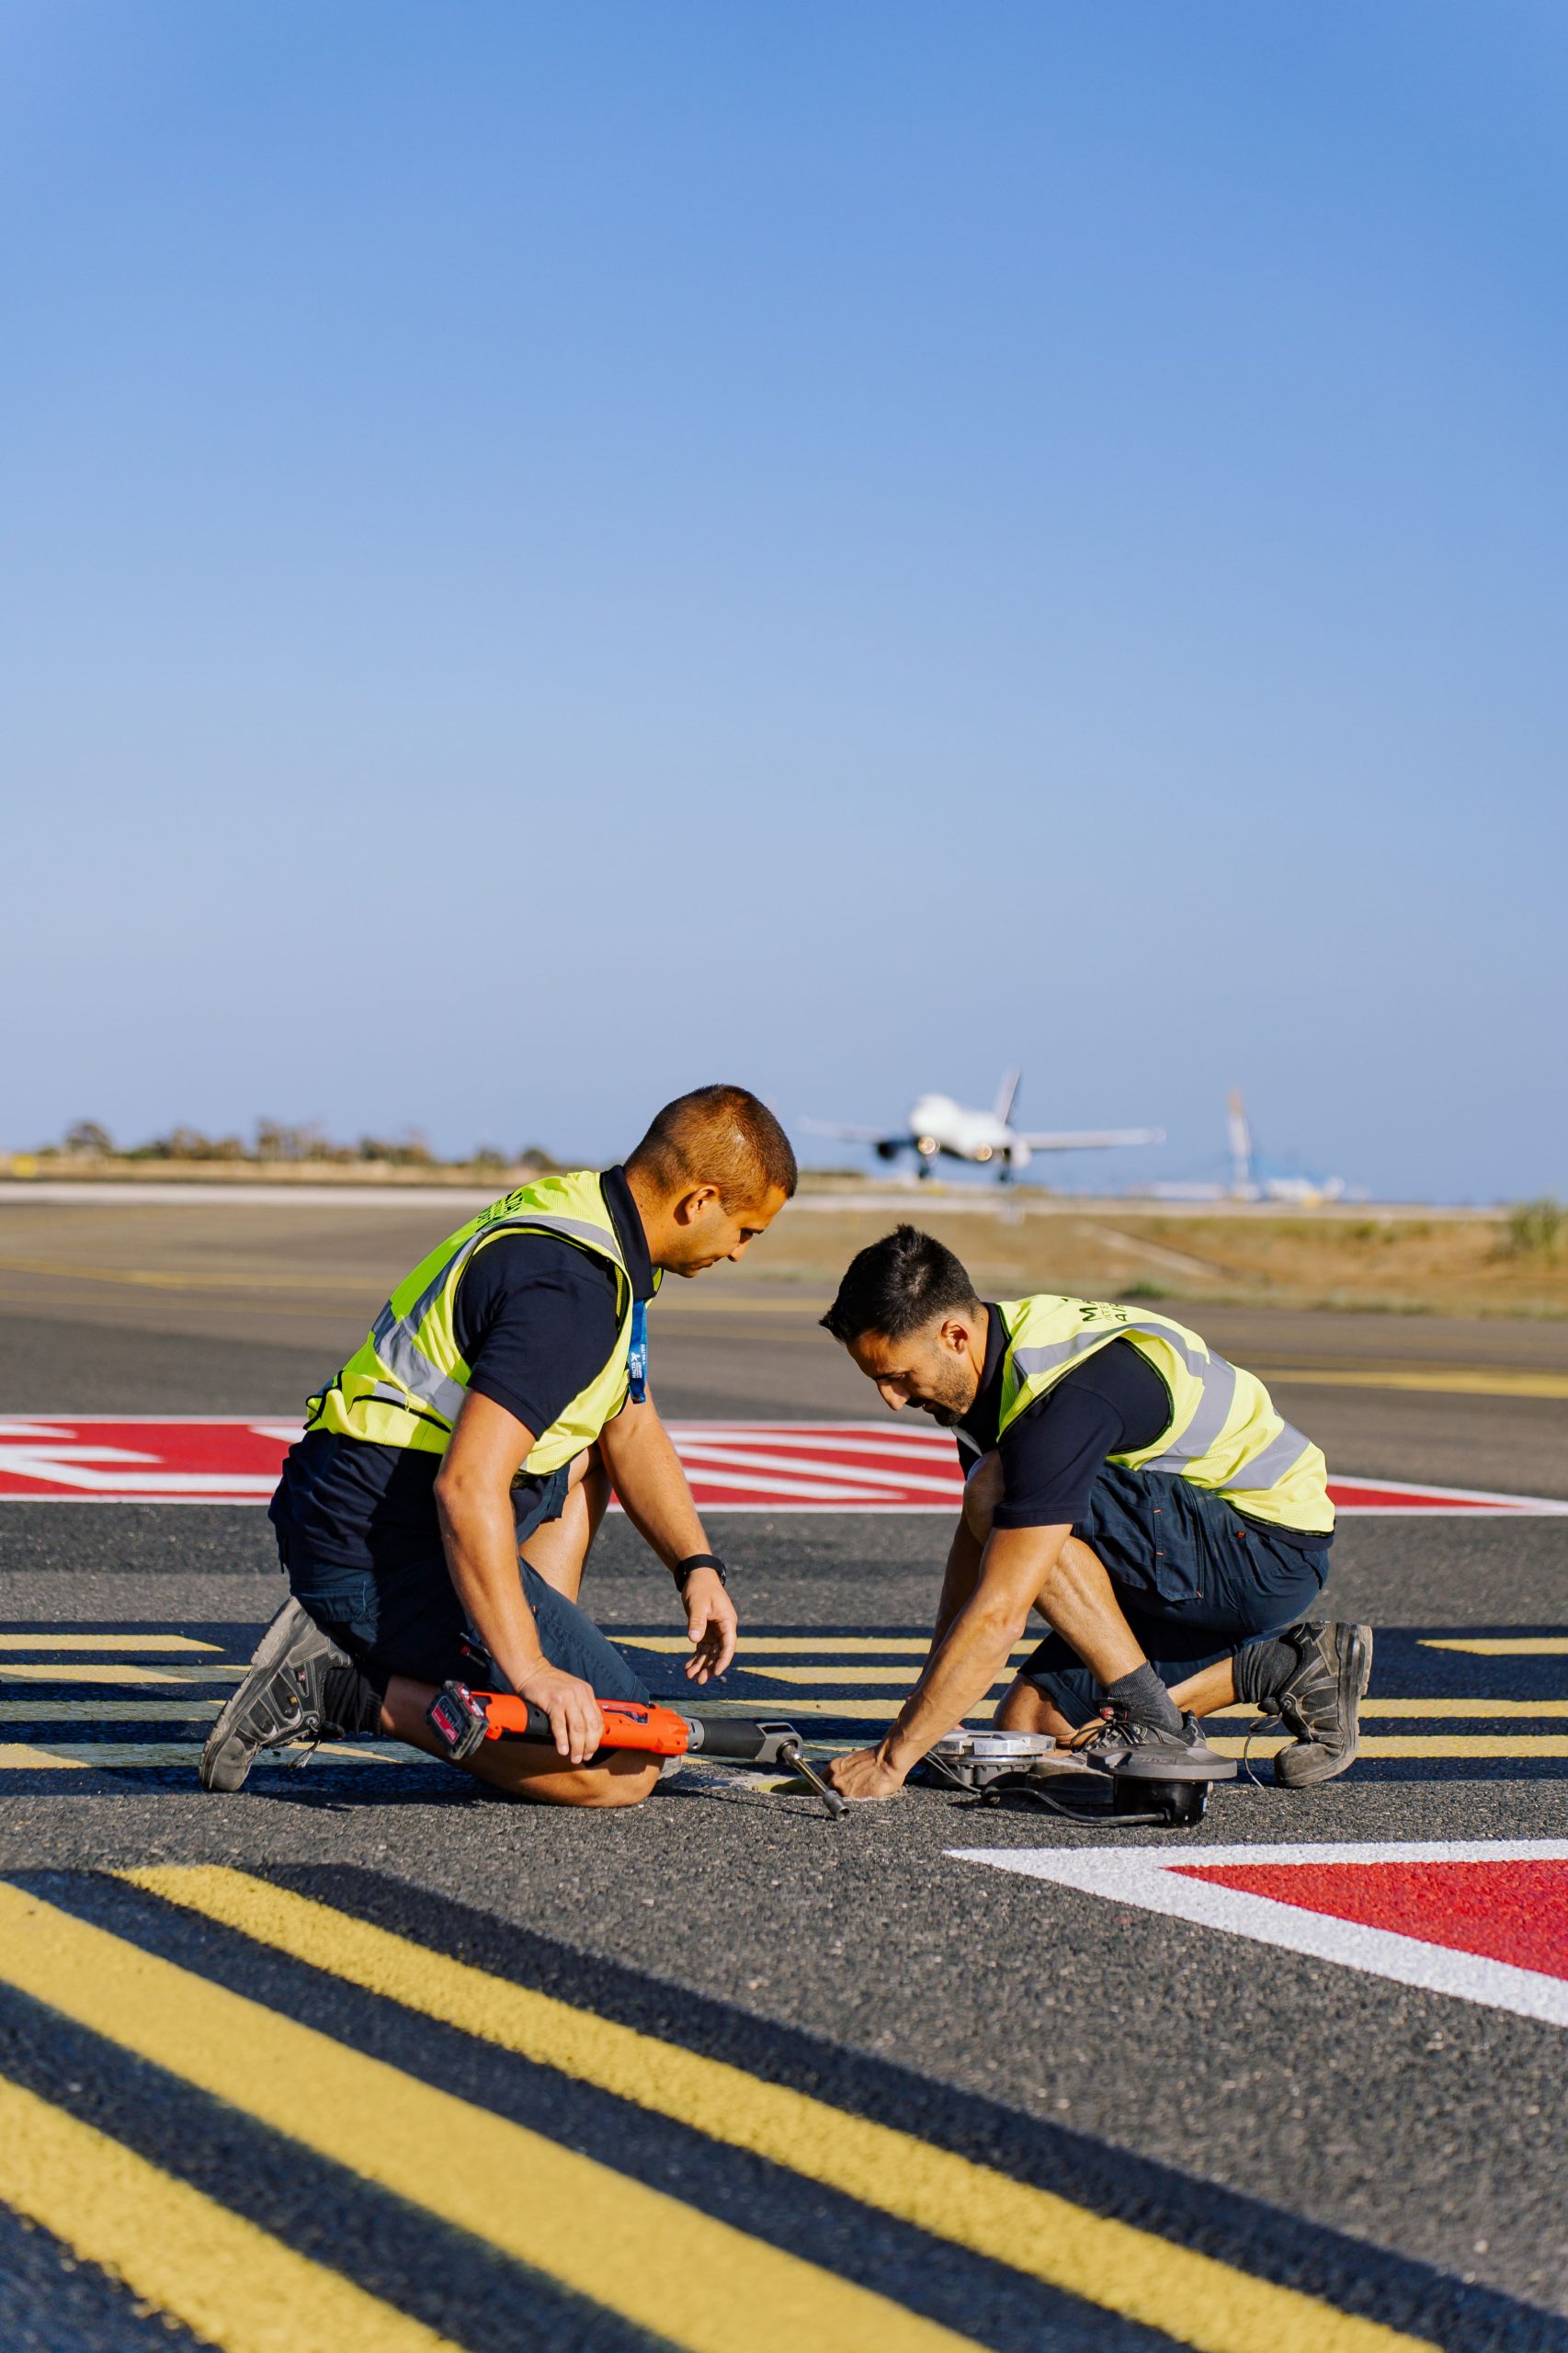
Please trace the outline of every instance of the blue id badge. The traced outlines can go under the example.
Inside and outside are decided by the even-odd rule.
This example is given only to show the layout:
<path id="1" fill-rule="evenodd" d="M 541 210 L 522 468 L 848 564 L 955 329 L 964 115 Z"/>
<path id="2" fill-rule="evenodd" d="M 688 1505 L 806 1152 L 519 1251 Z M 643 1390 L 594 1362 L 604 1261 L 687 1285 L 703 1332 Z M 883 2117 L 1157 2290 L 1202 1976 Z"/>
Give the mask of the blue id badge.
<path id="1" fill-rule="evenodd" d="M 646 1401 L 647 1388 L 648 1353 L 645 1302 L 637 1299 L 632 1305 L 628 1362 L 630 1402 L 637 1405 Z"/>

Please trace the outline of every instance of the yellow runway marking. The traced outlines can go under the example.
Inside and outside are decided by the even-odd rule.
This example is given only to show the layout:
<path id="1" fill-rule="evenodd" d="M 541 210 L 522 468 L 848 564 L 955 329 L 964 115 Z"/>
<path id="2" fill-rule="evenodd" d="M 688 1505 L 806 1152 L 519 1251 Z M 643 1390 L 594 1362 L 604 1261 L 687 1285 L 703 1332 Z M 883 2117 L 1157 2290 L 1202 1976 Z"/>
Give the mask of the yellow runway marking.
<path id="1" fill-rule="evenodd" d="M 1361 1700 L 1362 1717 L 1445 1721 L 1472 1719 L 1504 1721 L 1509 1719 L 1535 1720 L 1568 1717 L 1568 1699 L 1530 1699 L 1424 1697 L 1412 1699 L 1372 1697 Z M 821 1667 L 758 1668 L 751 1671 L 774 1682 L 808 1685 L 886 1685 L 902 1691 L 913 1682 L 908 1671 L 898 1667 L 845 1666 L 824 1662 Z M 1256 1712 L 1247 1705 L 1237 1705 L 1212 1711 L 1208 1721 L 1245 1720 Z M 1004 1678 L 991 1688 L 999 1696 L 1008 1686 Z M 831 1709 L 835 1702 L 824 1699 L 824 1706 Z M 846 1699 L 845 1708 L 853 1708 L 853 1700 Z"/>
<path id="2" fill-rule="evenodd" d="M 1538 1735 L 1418 1735 L 1376 1734 L 1362 1738 L 1359 1754 L 1366 1758 L 1419 1758 L 1483 1759 L 1568 1757 L 1568 1735 L 1543 1734 Z M 1210 1744 L 1219 1754 L 1240 1757 L 1246 1743 L 1234 1736 L 1215 1736 Z M 1285 1743 L 1276 1735 L 1252 1741 L 1249 1753 L 1257 1757 L 1271 1754 Z"/>
<path id="3" fill-rule="evenodd" d="M 840 1652 L 897 1652 L 897 1655 L 921 1659 L 931 1647 L 925 1635 L 911 1632 L 880 1636 L 872 1633 L 756 1633 L 743 1636 L 736 1665 L 746 1664 L 746 1659 L 789 1656 L 793 1652 L 809 1652 L 812 1659 L 830 1659 Z M 609 1640 L 626 1644 L 626 1650 L 656 1650 L 664 1654 L 684 1654 L 693 1646 L 682 1633 L 611 1633 Z M 1014 1643 L 1018 1655 L 1034 1649 L 1034 1643 Z"/>
<path id="4" fill-rule="evenodd" d="M 205 1700 L 66 1699 L 0 1699 L 0 1722 L 209 1722 L 218 1711 L 223 1702 L 216 1698 Z"/>
<path id="5" fill-rule="evenodd" d="M 713 1701 L 705 1699 L 701 1704 L 703 1713 L 771 1721 L 775 1714 L 790 1720 L 810 1715 L 827 1715 L 848 1719 L 864 1718 L 889 1723 L 896 1711 L 893 1694 L 877 1699 L 797 1697 L 793 1693 L 781 1695 L 771 1709 L 766 1698 Z M 988 1721 L 999 1702 L 986 1699 L 969 1711 L 965 1722 Z"/>
<path id="6" fill-rule="evenodd" d="M 0 1771 L 121 1769 L 187 1768 L 194 1776 L 199 1749 L 195 1739 L 175 1742 L 0 1743 Z M 318 1756 L 391 1764 L 426 1764 L 438 1767 L 439 1761 L 399 1744 L 322 1742 L 315 1753 Z M 258 1763 L 297 1763 L 302 1750 L 293 1748 L 264 1753 Z"/>
<path id="7" fill-rule="evenodd" d="M 238 1681 L 248 1669 L 238 1665 L 149 1665 L 121 1662 L 61 1663 L 8 1659 L 0 1664 L 0 1688 L 8 1682 L 28 1681 L 69 1684 L 153 1685 L 209 1683 L 221 1680 Z"/>
<path id="8" fill-rule="evenodd" d="M 911 1665 L 843 1664 L 826 1661 L 809 1665 L 756 1666 L 747 1671 L 772 1683 L 802 1686 L 837 1684 L 860 1686 L 883 1685 L 908 1690 L 915 1678 Z"/>
<path id="9" fill-rule="evenodd" d="M 974 2353 L 971 2341 L 487 2110 L 481 2109 L 8 1886 L 0 1885 L 0 1977 L 50 2007 L 170 2073 L 689 2353 Z M 1403 2342 L 1381 2330 L 1355 2343 L 1387 2347 Z"/>
<path id="10" fill-rule="evenodd" d="M 1212 2353 L 1391 2353 L 1420 2342 L 1380 2325 L 1346 2315 L 1301 2292 L 1272 2284 L 900 2132 L 506 1981 L 223 1866 L 128 1870 L 119 1876 L 351 1983 L 780 2165 L 935 2234 Z M 759 2346 L 756 2317 L 735 2343 Z M 825 2342 L 812 2331 L 812 2353 Z"/>
<path id="11" fill-rule="evenodd" d="M 1457 1394 L 1568 1399 L 1568 1373 L 1486 1368 L 1391 1370 L 1278 1368 L 1260 1371 L 1258 1377 L 1270 1385 L 1314 1385 Z"/>
<path id="12" fill-rule="evenodd" d="M 1494 1720 L 1562 1718 L 1568 1715 L 1568 1699 L 1522 1699 L 1421 1698 L 1417 1699 L 1369 1698 L 1360 1701 L 1361 1716 L 1413 1720 L 1428 1719 L 1440 1721 L 1469 1719 Z M 1256 1711 L 1242 1704 L 1213 1711 L 1206 1722 L 1249 1717 Z"/>
<path id="13" fill-rule="evenodd" d="M 119 2279 L 136 2296 L 228 2353 L 460 2353 L 449 2341 L 289 2246 L 112 2139 L 17 2086 L 0 2079 L 0 2200 L 52 2234 L 76 2255 Z"/>
<path id="14" fill-rule="evenodd" d="M 34 1632 L 0 1632 L 0 1651 L 52 1649 L 70 1652 L 192 1652 L 221 1654 L 222 1645 L 178 1635 L 125 1632 L 117 1633 L 74 1632 L 44 1629 Z"/>
<path id="15" fill-rule="evenodd" d="M 1568 1654 L 1568 1636 L 1539 1637 L 1540 1636 L 1497 1638 L 1422 1638 L 1420 1646 L 1485 1656 L 1552 1656 Z"/>
<path id="16" fill-rule="evenodd" d="M 0 1271 L 68 1278 L 74 1281 L 96 1282 L 180 1291 L 246 1291 L 261 1288 L 281 1291 L 365 1298 L 374 1286 L 339 1279 L 281 1275 L 261 1269 L 229 1274 L 206 1271 L 173 1271 L 105 1267 L 68 1262 L 34 1261 L 0 1256 Z"/>

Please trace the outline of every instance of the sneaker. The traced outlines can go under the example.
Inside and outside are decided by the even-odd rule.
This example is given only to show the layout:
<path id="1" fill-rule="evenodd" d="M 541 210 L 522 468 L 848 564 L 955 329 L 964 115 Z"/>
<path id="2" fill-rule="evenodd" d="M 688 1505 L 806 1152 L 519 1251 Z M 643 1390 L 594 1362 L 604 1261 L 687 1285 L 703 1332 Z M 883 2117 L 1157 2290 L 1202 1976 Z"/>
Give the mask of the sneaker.
<path id="1" fill-rule="evenodd" d="M 315 1740 L 333 1728 L 324 1714 L 324 1691 L 328 1672 L 352 1664 L 292 1597 L 278 1610 L 256 1650 L 247 1673 L 218 1717 L 205 1745 L 199 1768 L 201 1785 L 210 1791 L 231 1792 L 241 1789 L 257 1753 L 300 1739 Z"/>
<path id="2" fill-rule="evenodd" d="M 1168 1730 L 1135 1717 L 1122 1705 L 1108 1701 L 1102 1708 L 1099 1722 L 1079 1733 L 1068 1745 L 1086 1765 L 1125 1779 L 1215 1781 L 1235 1778 L 1236 1766 L 1207 1746 L 1197 1717 L 1185 1713 L 1179 1730 Z"/>
<path id="3" fill-rule="evenodd" d="M 1283 1687 L 1262 1704 L 1264 1713 L 1278 1714 L 1296 1740 L 1275 1756 L 1274 1773 L 1278 1784 L 1292 1789 L 1314 1785 L 1345 1772 L 1355 1759 L 1359 1745 L 1359 1707 L 1370 1679 L 1374 1634 L 1370 1625 L 1327 1622 L 1297 1625 L 1281 1637 L 1298 1651 L 1301 1663 Z"/>

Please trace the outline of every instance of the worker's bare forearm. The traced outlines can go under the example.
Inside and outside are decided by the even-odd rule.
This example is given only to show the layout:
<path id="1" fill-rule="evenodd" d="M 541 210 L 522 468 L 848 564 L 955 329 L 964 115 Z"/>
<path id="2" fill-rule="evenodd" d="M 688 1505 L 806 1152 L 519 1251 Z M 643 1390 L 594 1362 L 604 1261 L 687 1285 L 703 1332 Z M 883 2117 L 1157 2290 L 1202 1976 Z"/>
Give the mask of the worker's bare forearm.
<path id="1" fill-rule="evenodd" d="M 975 1597 L 957 1616 L 881 1746 L 888 1763 L 906 1773 L 926 1752 L 984 1699 L 1003 1671 L 1023 1621 L 1010 1610 Z"/>
<path id="2" fill-rule="evenodd" d="M 665 1566 L 672 1569 L 692 1554 L 710 1549 L 676 1449 L 650 1399 L 640 1405 L 629 1405 L 600 1433 L 600 1450 L 619 1499 L 635 1529 Z"/>
<path id="3" fill-rule="evenodd" d="M 930 1655 L 934 1656 L 961 1609 L 966 1606 L 975 1589 L 983 1547 L 960 1517 L 950 1545 L 932 1634 Z"/>
<path id="4" fill-rule="evenodd" d="M 1069 1531 L 1064 1528 L 994 1531 L 981 1553 L 972 1590 L 946 1630 L 881 1750 L 888 1764 L 904 1773 L 940 1738 L 982 1702 L 1005 1670 L 1014 1643 L 1020 1639 L 1043 1581 L 1048 1577 Z"/>
<path id="5" fill-rule="evenodd" d="M 508 1488 L 496 1494 L 482 1486 L 437 1485 L 437 1502 L 449 1572 L 466 1617 L 514 1686 L 543 1661 L 533 1616 L 523 1596 L 517 1561 L 516 1529 Z"/>

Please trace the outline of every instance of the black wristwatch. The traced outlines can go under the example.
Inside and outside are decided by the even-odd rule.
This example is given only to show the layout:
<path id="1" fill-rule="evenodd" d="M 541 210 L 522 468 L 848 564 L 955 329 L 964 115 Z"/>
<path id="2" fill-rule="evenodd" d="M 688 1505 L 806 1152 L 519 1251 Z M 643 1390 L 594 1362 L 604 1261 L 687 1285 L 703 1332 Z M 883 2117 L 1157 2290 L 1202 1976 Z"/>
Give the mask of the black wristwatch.
<path id="1" fill-rule="evenodd" d="M 711 1569 L 717 1575 L 721 1584 L 727 1589 L 728 1581 L 724 1564 L 716 1555 L 704 1552 L 687 1556 L 671 1572 L 677 1589 L 682 1591 L 688 1575 L 699 1568 Z"/>

